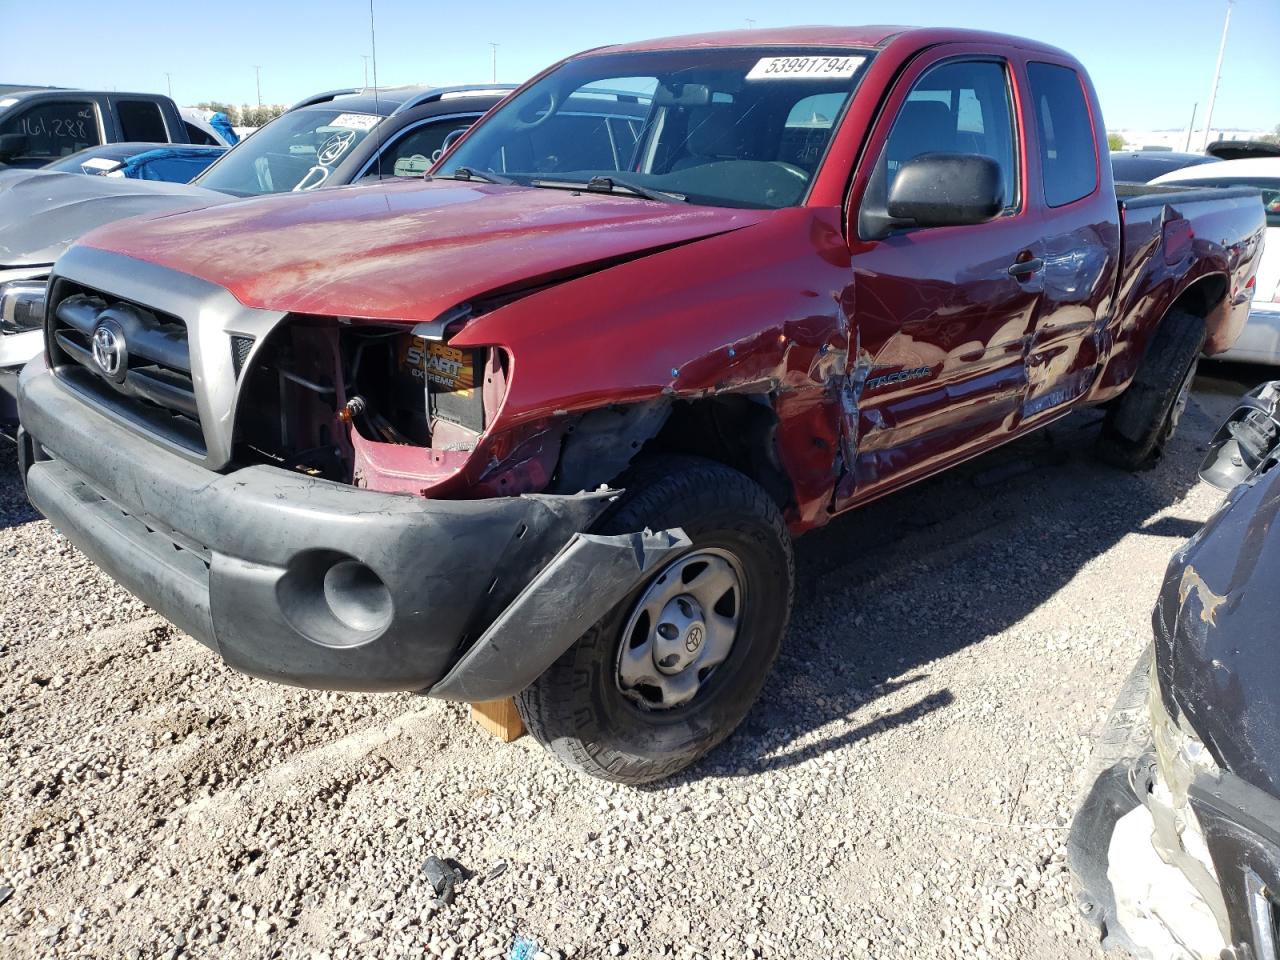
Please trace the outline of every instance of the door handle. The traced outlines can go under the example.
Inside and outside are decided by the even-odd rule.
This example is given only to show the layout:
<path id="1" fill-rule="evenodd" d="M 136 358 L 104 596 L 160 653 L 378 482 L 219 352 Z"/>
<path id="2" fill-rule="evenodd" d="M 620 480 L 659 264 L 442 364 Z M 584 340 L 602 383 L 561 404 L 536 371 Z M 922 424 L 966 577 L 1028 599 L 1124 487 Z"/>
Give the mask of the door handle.
<path id="1" fill-rule="evenodd" d="M 1020 259 L 1008 268 L 1008 274 L 1012 277 L 1020 280 L 1027 279 L 1043 268 L 1044 262 L 1042 258 L 1036 257 L 1032 257 L 1024 260 Z"/>

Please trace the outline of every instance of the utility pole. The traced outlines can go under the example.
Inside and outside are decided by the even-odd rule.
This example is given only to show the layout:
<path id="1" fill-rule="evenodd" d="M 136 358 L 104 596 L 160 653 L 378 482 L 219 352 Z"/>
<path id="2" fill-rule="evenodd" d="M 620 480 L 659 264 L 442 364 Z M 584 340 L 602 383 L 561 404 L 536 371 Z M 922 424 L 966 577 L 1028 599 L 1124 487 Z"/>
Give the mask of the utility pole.
<path id="1" fill-rule="evenodd" d="M 1212 132 L 1212 119 L 1216 96 L 1219 84 L 1227 40 L 1232 7 L 1235 0 L 1227 0 L 1227 10 L 1213 82 L 1207 108 L 1205 121 L 1206 125 L 1204 137 L 1201 149 L 1207 149 Z"/>
<path id="2" fill-rule="evenodd" d="M 745 18 L 747 29 L 754 29 L 756 21 L 756 19 L 750 18 Z"/>
<path id="3" fill-rule="evenodd" d="M 261 88 L 260 85 L 260 75 L 261 65 L 254 65 L 255 73 L 255 78 L 257 94 L 257 104 L 260 110 L 262 106 Z"/>
<path id="4" fill-rule="evenodd" d="M 368 89 L 368 75 L 369 55 L 361 55 L 363 61 L 364 75 L 364 88 Z"/>
<path id="5" fill-rule="evenodd" d="M 168 94 L 169 98 L 172 99 L 173 93 L 172 89 L 171 76 L 170 72 L 165 72 L 166 82 L 167 82 Z"/>
<path id="6" fill-rule="evenodd" d="M 1193 134 L 1196 114 L 1198 109 L 1198 102 L 1193 105 L 1193 109 L 1191 115 L 1191 119 L 1187 129 L 1183 152 L 1191 152 L 1191 142 Z"/>
<path id="7" fill-rule="evenodd" d="M 497 49 L 499 44 L 495 42 L 488 42 L 491 49 L 491 82 L 496 84 L 497 80 Z"/>

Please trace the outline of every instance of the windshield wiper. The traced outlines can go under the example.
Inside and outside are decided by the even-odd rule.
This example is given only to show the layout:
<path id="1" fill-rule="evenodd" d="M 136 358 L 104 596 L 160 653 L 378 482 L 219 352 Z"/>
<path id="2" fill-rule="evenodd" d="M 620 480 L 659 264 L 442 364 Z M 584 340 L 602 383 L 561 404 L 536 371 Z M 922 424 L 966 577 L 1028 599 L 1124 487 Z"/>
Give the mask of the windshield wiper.
<path id="1" fill-rule="evenodd" d="M 650 200 L 669 203 L 683 203 L 688 202 L 687 196 L 681 194 L 653 189 L 613 176 L 594 176 L 588 182 L 572 181 L 530 180 L 532 186 L 584 190 L 592 192 L 609 193 L 622 192 Z"/>
<path id="2" fill-rule="evenodd" d="M 462 165 L 454 169 L 450 178 L 465 181 L 476 180 L 501 185 L 512 185 L 516 182 L 511 178 L 487 171 L 478 171 Z"/>

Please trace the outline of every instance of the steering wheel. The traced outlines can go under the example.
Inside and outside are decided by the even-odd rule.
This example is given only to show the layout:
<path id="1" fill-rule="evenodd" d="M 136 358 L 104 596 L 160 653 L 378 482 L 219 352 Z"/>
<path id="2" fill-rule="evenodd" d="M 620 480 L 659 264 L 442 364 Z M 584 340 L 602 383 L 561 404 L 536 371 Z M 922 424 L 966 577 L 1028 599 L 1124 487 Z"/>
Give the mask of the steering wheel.
<path id="1" fill-rule="evenodd" d="M 772 161 L 772 163 L 792 175 L 806 182 L 811 178 L 809 172 L 798 166 L 788 162 L 782 161 Z"/>
<path id="2" fill-rule="evenodd" d="M 513 130 L 524 131 L 536 129 L 550 120 L 555 114 L 561 99 L 559 92 L 555 90 L 549 89 L 542 95 L 545 99 L 545 108 L 539 117 L 536 113 L 539 104 L 532 104 L 517 114 L 512 126 Z M 534 119 L 525 119 L 530 113 L 534 113 Z"/>

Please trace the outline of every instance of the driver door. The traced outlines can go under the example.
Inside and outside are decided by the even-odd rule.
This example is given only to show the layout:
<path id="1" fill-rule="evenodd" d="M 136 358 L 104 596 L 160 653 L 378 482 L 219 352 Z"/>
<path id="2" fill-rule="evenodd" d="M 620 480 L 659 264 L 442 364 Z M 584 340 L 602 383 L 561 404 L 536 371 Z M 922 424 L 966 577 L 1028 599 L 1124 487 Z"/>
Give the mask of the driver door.
<path id="1" fill-rule="evenodd" d="M 1009 62 L 968 45 L 951 45 L 920 59 L 904 75 L 877 123 L 851 195 L 850 226 L 854 278 L 844 297 L 859 340 L 850 353 L 851 395 L 845 419 L 853 462 L 836 495 L 839 509 L 935 471 L 1008 434 L 1016 422 L 1027 384 L 1024 355 L 1040 291 L 1032 249 L 1041 229 L 1028 215 L 1015 71 Z M 894 176 L 905 162 L 926 153 L 979 154 L 996 159 L 1002 173 L 1005 208 L 995 219 L 977 225 L 898 229 L 868 240 L 868 214 L 884 209 Z"/>

